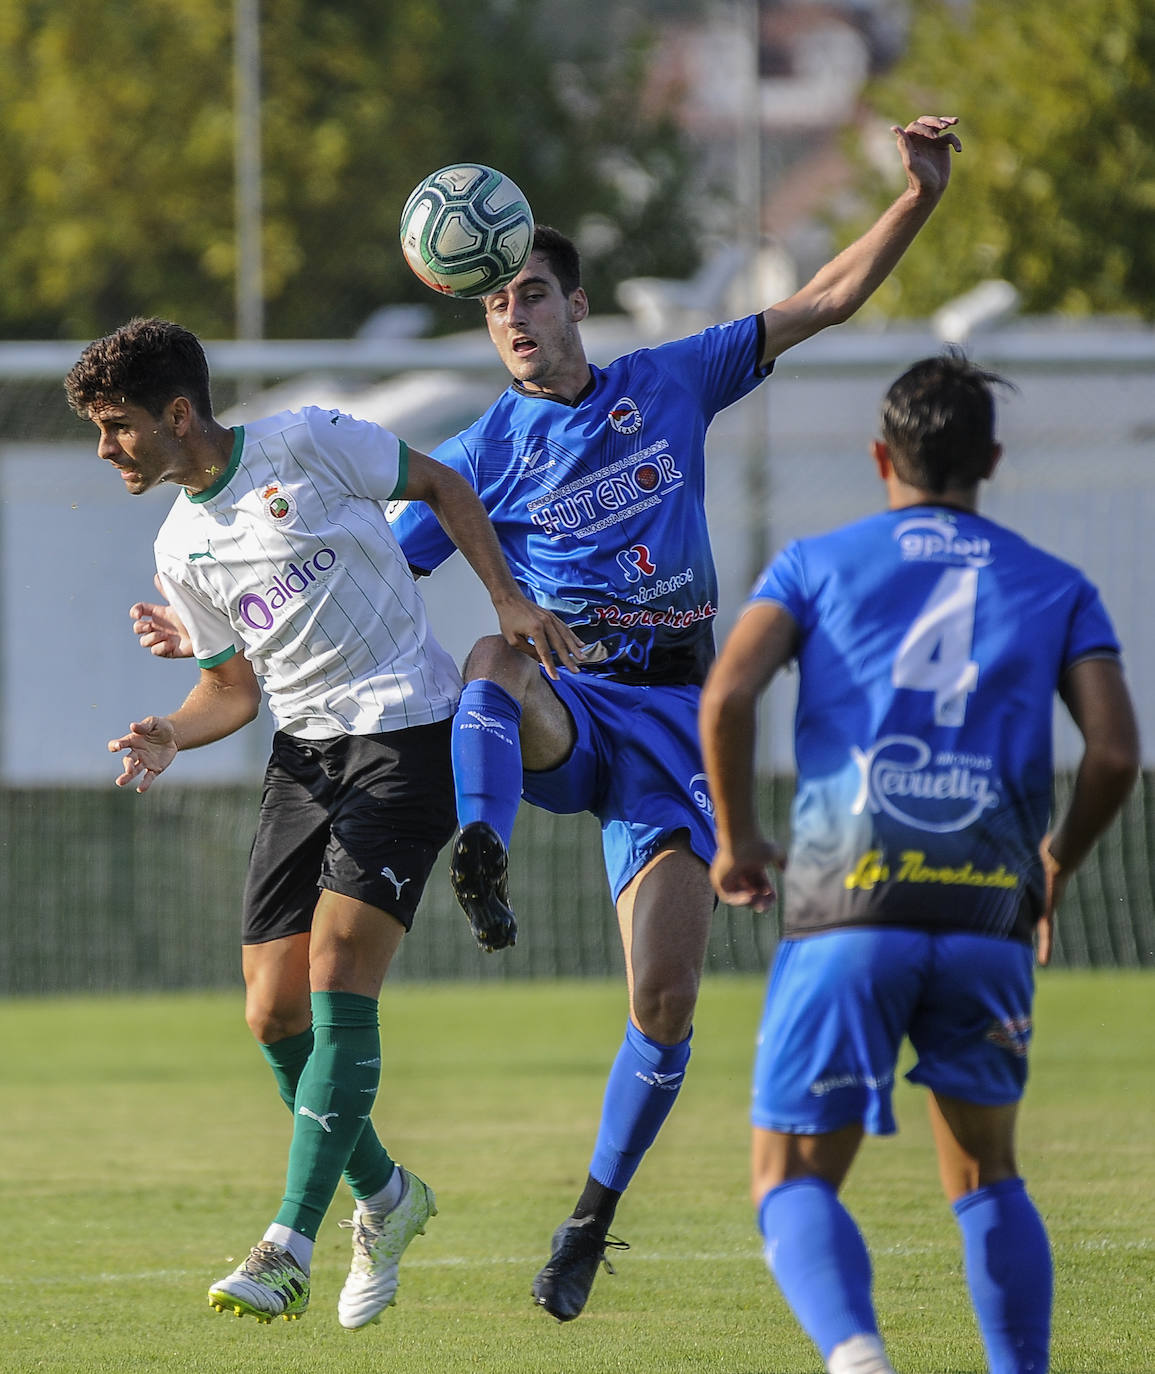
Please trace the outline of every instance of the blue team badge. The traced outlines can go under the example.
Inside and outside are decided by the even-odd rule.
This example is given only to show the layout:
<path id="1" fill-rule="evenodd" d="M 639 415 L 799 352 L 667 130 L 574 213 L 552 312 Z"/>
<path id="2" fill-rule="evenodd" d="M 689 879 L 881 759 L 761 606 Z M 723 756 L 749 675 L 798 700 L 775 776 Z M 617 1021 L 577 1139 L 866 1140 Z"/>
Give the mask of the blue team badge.
<path id="1" fill-rule="evenodd" d="M 641 429 L 643 421 L 640 410 L 635 402 L 629 397 L 622 397 L 610 411 L 608 417 L 611 425 L 616 432 L 624 434 L 635 434 Z"/>

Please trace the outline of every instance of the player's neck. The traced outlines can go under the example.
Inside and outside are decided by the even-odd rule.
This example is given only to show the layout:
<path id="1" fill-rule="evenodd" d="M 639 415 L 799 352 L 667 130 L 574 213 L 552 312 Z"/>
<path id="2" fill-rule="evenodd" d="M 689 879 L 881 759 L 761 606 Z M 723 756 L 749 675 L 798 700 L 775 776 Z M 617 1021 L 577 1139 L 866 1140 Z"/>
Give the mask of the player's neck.
<path id="1" fill-rule="evenodd" d="M 571 406 L 591 385 L 592 375 L 584 354 L 579 361 L 565 370 L 545 376 L 539 380 L 515 379 L 520 390 L 526 395 L 557 400 Z"/>
<path id="2" fill-rule="evenodd" d="M 196 495 L 211 488 L 228 469 L 232 456 L 235 436 L 234 431 L 213 419 L 208 422 L 203 429 L 190 434 L 187 444 L 187 460 L 180 475 L 169 479 L 183 486 L 192 494 Z"/>
<path id="3" fill-rule="evenodd" d="M 931 506 L 956 510 L 974 514 L 978 511 L 978 488 L 950 489 L 943 492 L 934 492 L 897 483 L 888 485 L 888 508 L 895 511 L 922 506 Z"/>

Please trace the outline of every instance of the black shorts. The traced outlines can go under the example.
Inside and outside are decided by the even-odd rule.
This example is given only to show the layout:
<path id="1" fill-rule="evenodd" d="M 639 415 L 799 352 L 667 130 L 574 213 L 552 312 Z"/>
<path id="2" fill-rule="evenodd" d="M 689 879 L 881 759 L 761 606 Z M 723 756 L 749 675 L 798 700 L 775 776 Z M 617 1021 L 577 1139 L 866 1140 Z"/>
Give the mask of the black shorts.
<path id="1" fill-rule="evenodd" d="M 242 944 L 259 944 L 309 930 L 320 887 L 378 907 L 392 915 L 408 930 L 434 862 L 457 827 L 450 757 L 451 718 L 440 722 L 376 735 L 350 735 L 322 741 L 300 740 L 278 731 L 274 736 L 244 891 Z"/>

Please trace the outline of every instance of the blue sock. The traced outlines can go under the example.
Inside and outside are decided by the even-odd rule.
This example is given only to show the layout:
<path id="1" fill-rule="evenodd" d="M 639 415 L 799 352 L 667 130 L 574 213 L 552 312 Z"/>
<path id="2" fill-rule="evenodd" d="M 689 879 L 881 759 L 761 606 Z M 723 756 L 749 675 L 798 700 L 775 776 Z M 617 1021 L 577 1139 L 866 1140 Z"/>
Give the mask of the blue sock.
<path id="1" fill-rule="evenodd" d="M 452 739 L 452 758 L 458 819 L 461 826 L 483 819 L 492 826 L 508 847 L 521 797 L 523 774 L 519 735 L 521 704 L 496 683 L 482 678 L 465 684 L 454 720 Z"/>
<path id="2" fill-rule="evenodd" d="M 607 1083 L 599 1131 L 589 1171 L 595 1180 L 619 1193 L 626 1188 L 669 1113 L 680 1090 L 690 1053 L 690 1037 L 672 1047 L 652 1040 L 628 1020 L 624 1041 L 613 1064 Z"/>
<path id="3" fill-rule="evenodd" d="M 979 1188 L 952 1203 L 962 1235 L 966 1277 L 992 1374 L 1040 1374 L 1048 1368 L 1053 1277 L 1051 1253 L 1045 1226 L 1020 1177 Z"/>
<path id="4" fill-rule="evenodd" d="M 858 1227 L 830 1184 L 814 1176 L 790 1180 L 768 1191 L 759 1208 L 758 1224 L 765 1243 L 765 1259 L 794 1315 L 826 1359 L 836 1346 L 858 1334 L 877 1334 L 877 1323 L 871 1296 L 872 1274 L 869 1254 Z"/>

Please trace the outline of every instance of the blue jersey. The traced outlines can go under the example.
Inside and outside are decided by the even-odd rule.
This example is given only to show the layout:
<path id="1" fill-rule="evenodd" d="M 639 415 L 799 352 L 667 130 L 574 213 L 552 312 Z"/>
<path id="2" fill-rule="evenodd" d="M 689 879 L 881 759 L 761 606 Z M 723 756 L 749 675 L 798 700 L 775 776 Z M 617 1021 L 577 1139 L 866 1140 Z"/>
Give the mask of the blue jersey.
<path id="1" fill-rule="evenodd" d="M 1119 653 L 1116 637 L 1096 591 L 1081 572 L 982 516 L 941 507 L 923 506 L 881 513 L 823 536 L 794 542 L 773 561 L 752 594 L 784 605 L 800 628 L 799 690 L 795 729 L 797 783 L 785 893 L 786 934 L 860 924 L 967 930 L 1029 941 L 1042 898 L 1042 872 L 1037 850 L 1051 815 L 1053 700 L 1062 677 L 1078 659 Z"/>
<path id="2" fill-rule="evenodd" d="M 604 369 L 592 366 L 590 384 L 572 404 L 511 385 L 476 423 L 438 447 L 432 456 L 460 472 L 478 493 L 491 518 L 513 575 L 530 598 L 554 612 L 589 646 L 585 667 L 628 683 L 700 684 L 712 658 L 717 584 L 705 517 L 704 449 L 707 427 L 717 412 L 751 391 L 766 374 L 758 368 L 763 336 L 761 315 L 710 328 L 681 340 L 629 354 Z M 455 549 L 426 504 L 413 502 L 392 518 L 393 529 L 413 569 L 430 572 Z"/>

